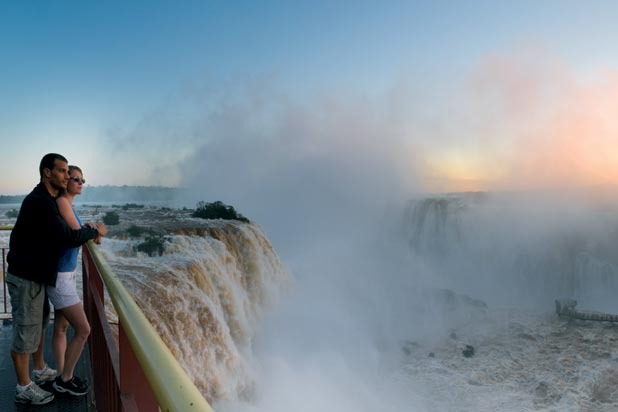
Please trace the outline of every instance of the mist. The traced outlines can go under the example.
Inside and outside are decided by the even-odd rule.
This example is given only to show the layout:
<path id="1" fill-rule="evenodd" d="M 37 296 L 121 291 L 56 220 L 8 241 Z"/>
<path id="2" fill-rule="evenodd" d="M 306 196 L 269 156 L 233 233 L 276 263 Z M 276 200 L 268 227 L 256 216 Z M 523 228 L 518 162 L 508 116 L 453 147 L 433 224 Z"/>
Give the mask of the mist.
<path id="1" fill-rule="evenodd" d="M 269 82 L 259 87 L 234 86 L 228 96 L 208 88 L 182 95 L 169 118 L 181 122 L 182 135 L 162 136 L 168 148 L 171 141 L 191 147 L 176 162 L 175 173 L 191 195 L 178 200 L 178 204 L 193 207 L 197 201 L 221 200 L 262 226 L 294 280 L 288 292 L 258 328 L 253 347 L 254 389 L 215 406 L 226 411 L 353 410 L 428 410 L 421 387 L 411 385 L 399 368 L 406 343 L 438 340 L 453 332 L 478 333 L 485 312 L 500 307 L 550 312 L 555 298 L 576 297 L 590 309 L 615 311 L 616 267 L 611 247 L 618 238 L 617 210 L 612 185 L 614 160 L 588 148 L 582 160 L 575 156 L 583 141 L 602 149 L 611 139 L 612 119 L 598 125 L 594 108 L 616 92 L 583 82 L 558 63 L 545 67 L 530 57 L 489 56 L 460 84 L 450 86 L 451 101 L 440 101 L 449 84 L 434 92 L 405 82 L 379 95 L 362 95 L 336 90 L 293 101 Z M 595 154 L 602 158 L 607 178 L 596 181 Z M 434 193 L 463 188 L 491 190 L 487 193 Z M 585 95 L 588 105 L 580 111 L 577 98 Z M 131 136 L 144 135 L 137 129 Z"/>
<path id="2" fill-rule="evenodd" d="M 215 405 L 219 410 L 266 410 L 270 411 L 309 410 L 407 410 L 418 401 L 396 384 L 393 366 L 401 352 L 393 316 L 399 309 L 389 301 L 395 296 L 407 300 L 414 291 L 405 284 L 409 267 L 387 257 L 388 247 L 384 243 L 401 217 L 405 198 L 420 187 L 415 170 L 415 152 L 406 140 L 392 114 L 385 114 L 375 102 L 321 96 L 310 105 L 288 105 L 269 103 L 269 111 L 250 100 L 231 105 L 200 129 L 207 141 L 183 166 L 184 185 L 194 192 L 228 203 L 263 227 L 293 278 L 289 291 L 260 326 L 254 344 L 256 379 L 254 392 L 242 395 L 239 401 Z M 278 107 L 273 116 L 272 105 Z"/>
<path id="3" fill-rule="evenodd" d="M 575 298 L 589 309 L 617 312 L 618 308 L 615 302 L 617 263 L 613 249 L 618 231 L 618 196 L 613 188 L 599 187 L 587 189 L 455 194 L 414 200 L 407 205 L 405 230 L 406 240 L 418 263 L 422 262 L 431 269 L 432 276 L 431 283 L 436 287 L 449 288 L 483 300 L 493 307 L 511 307 L 541 311 L 551 310 L 554 299 L 565 297 Z"/>

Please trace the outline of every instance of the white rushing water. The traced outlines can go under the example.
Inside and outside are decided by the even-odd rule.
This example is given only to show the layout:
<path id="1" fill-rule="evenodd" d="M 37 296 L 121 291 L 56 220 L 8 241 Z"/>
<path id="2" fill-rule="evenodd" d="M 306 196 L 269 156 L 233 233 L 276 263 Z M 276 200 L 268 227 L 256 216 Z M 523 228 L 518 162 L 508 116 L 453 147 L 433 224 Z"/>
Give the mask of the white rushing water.
<path id="1" fill-rule="evenodd" d="M 475 327 L 452 333 L 452 337 L 427 345 L 409 342 L 406 349 L 407 355 L 403 363 L 401 376 L 420 396 L 428 401 L 424 411 L 584 411 L 615 411 L 618 407 L 618 394 L 615 387 L 618 382 L 618 329 L 612 325 L 561 320 L 551 313 L 533 313 L 515 310 L 503 311 L 490 311 L 478 321 Z M 462 356 L 467 344 L 474 348 L 474 355 L 470 357 Z"/>
<path id="2" fill-rule="evenodd" d="M 164 253 L 160 256 L 150 257 L 134 249 L 139 241 L 108 239 L 104 242 L 103 249 L 113 268 L 162 337 L 205 396 L 210 400 L 234 398 L 250 391 L 253 381 L 251 343 L 263 311 L 277 301 L 280 290 L 286 283 L 287 275 L 271 245 L 257 226 L 236 222 L 211 221 L 206 225 L 199 223 L 190 229 L 176 229 L 174 234 L 166 236 Z"/>
<path id="3" fill-rule="evenodd" d="M 378 411 L 458 412 L 487 411 L 618 411 L 618 326 L 610 323 L 577 321 L 560 318 L 553 312 L 553 299 L 565 297 L 579 300 L 578 308 L 618 313 L 617 282 L 618 207 L 612 202 L 585 197 L 523 196 L 519 194 L 462 194 L 421 198 L 409 202 L 399 220 L 365 236 L 320 239 L 294 256 L 283 256 L 283 264 L 262 230 L 255 224 L 191 219 L 185 211 L 164 209 L 120 210 L 121 223 L 101 245 L 108 259 L 188 373 L 216 410 L 229 412 L 338 411 Z M 163 255 L 151 257 L 135 249 L 147 235 L 132 239 L 125 234 L 131 223 L 166 234 Z M 86 219 L 98 220 L 105 209 L 79 209 Z"/>
<path id="4" fill-rule="evenodd" d="M 618 277 L 618 256 L 615 252 L 615 245 L 618 240 L 618 208 L 615 202 L 606 201 L 602 203 L 586 197 L 564 197 L 556 195 L 538 198 L 510 195 L 467 194 L 437 198 L 429 198 L 410 202 L 406 213 L 404 235 L 416 259 L 424 262 L 433 270 L 434 282 L 476 296 L 494 304 L 541 308 L 551 304 L 556 297 L 572 297 L 591 309 L 618 312 L 618 301 L 614 300 Z"/>

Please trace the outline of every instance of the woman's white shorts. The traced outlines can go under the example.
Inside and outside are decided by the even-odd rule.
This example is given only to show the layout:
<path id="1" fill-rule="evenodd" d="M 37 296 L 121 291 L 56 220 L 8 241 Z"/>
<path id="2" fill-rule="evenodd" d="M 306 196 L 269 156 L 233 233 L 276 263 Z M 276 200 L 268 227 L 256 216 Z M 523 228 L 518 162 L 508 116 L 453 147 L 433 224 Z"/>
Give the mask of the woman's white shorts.
<path id="1" fill-rule="evenodd" d="M 56 310 L 65 308 L 76 304 L 80 302 L 80 299 L 77 293 L 75 277 L 75 271 L 70 272 L 59 272 L 57 278 L 56 287 L 46 286 L 47 292 L 50 301 Z"/>

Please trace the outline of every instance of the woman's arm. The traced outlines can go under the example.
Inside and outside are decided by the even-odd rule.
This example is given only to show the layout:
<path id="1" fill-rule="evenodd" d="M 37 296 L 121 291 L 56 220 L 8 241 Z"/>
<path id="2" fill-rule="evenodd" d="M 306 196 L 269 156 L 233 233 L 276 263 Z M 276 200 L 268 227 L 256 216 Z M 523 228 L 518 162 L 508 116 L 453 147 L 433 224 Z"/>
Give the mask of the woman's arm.
<path id="1" fill-rule="evenodd" d="M 75 217 L 73 210 L 69 201 L 61 196 L 56 199 L 60 213 L 62 217 L 69 226 L 73 229 L 80 229 L 81 227 L 79 223 Z"/>

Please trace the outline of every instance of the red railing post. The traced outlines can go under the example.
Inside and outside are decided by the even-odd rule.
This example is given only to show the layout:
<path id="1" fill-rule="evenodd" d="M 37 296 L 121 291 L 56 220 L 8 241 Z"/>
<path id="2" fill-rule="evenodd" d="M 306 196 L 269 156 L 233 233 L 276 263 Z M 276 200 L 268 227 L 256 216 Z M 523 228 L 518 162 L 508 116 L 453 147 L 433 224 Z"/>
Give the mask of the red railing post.
<path id="1" fill-rule="evenodd" d="M 119 342 L 120 364 L 120 389 L 122 393 L 128 393 L 133 394 L 136 403 L 140 412 L 159 412 L 159 405 L 140 364 L 136 357 L 124 330 L 122 323 L 119 323 Z"/>
<path id="2" fill-rule="evenodd" d="M 151 388 L 120 321 L 118 325 L 118 337 L 114 336 L 106 315 L 103 280 L 87 245 L 84 244 L 82 258 L 83 306 L 88 320 L 91 326 L 91 331 L 88 342 L 96 410 L 102 412 L 156 412 L 160 410 L 157 400 Z M 7 313 L 6 272 L 6 249 L 1 247 L 4 302 L 4 313 Z"/>
<path id="3" fill-rule="evenodd" d="M 103 282 L 87 246 L 84 246 L 82 263 L 83 275 L 84 308 L 88 319 L 91 325 L 91 333 L 88 340 L 90 352 L 90 356 L 96 407 L 99 412 L 135 412 L 139 411 L 132 393 L 123 393 L 120 386 L 121 379 L 120 360 L 118 345 L 114 337 L 107 319 L 104 307 L 104 295 Z"/>
<path id="4" fill-rule="evenodd" d="M 2 248 L 2 268 L 3 288 L 3 301 L 4 309 L 3 313 L 7 313 L 7 294 L 6 277 L 5 248 Z"/>

